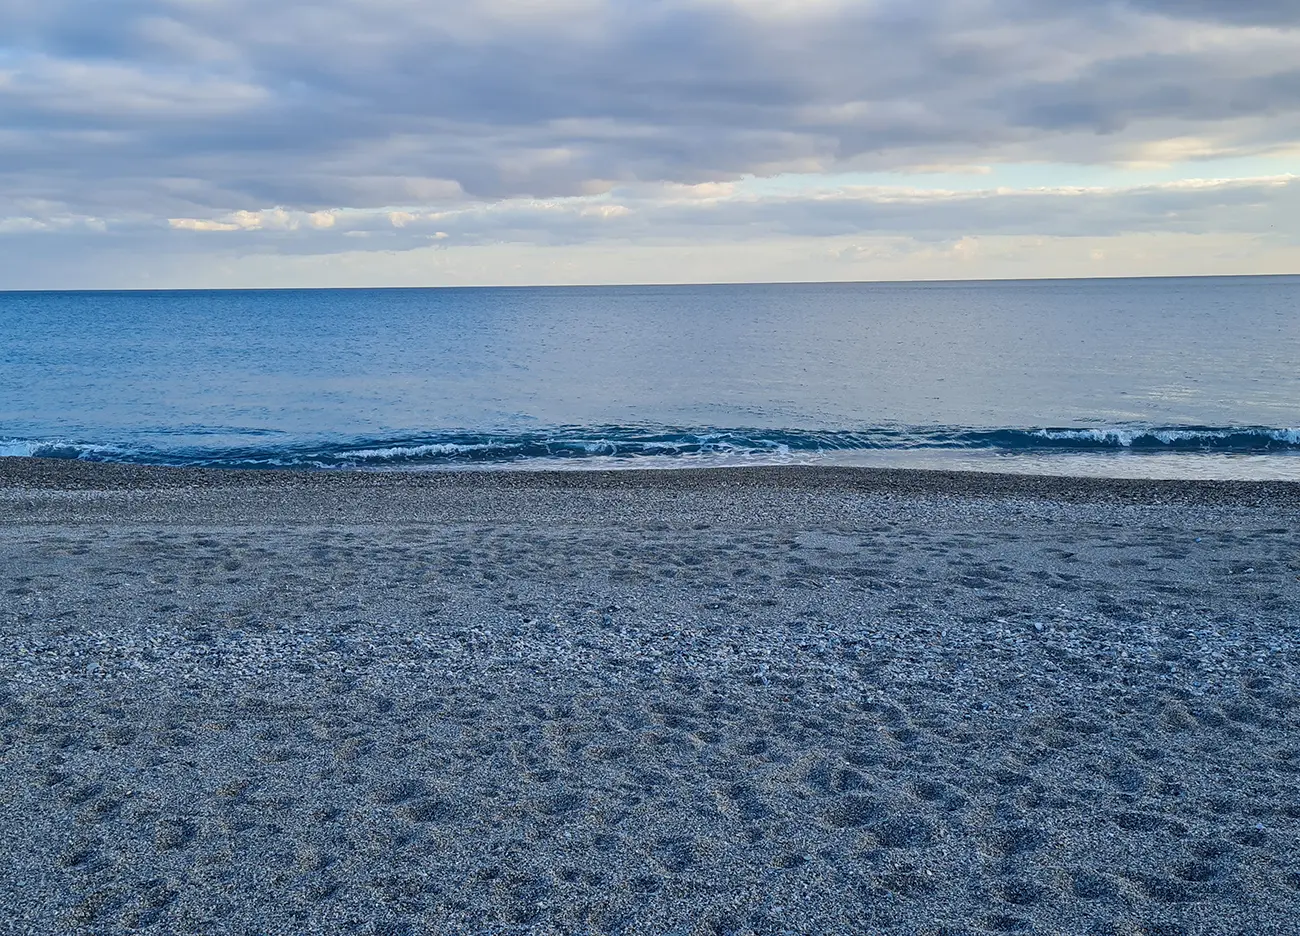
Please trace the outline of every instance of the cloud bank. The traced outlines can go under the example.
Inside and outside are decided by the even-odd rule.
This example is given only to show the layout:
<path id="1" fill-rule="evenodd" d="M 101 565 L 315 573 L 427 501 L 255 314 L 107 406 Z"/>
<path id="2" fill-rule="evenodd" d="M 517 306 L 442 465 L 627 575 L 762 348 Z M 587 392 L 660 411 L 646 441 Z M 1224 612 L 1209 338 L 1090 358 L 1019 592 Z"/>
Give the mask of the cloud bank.
<path id="1" fill-rule="evenodd" d="M 792 174 L 908 173 L 996 164 L 1188 166 L 1188 178 L 1213 160 L 1300 156 L 1300 5 L 1282 0 L 938 0 L 925 4 L 895 0 L 461 0 L 322 0 L 268 4 L 240 0 L 0 0 L 0 235 L 26 255 L 139 245 L 194 254 L 200 237 L 240 238 L 249 250 L 303 252 L 414 247 L 511 241 L 546 244 L 882 233 L 931 240 L 973 232 L 1084 236 L 1122 232 L 1234 232 L 1294 238 L 1295 183 L 1288 178 L 1080 190 L 916 192 L 813 183 L 793 196 L 747 195 L 744 180 Z"/>

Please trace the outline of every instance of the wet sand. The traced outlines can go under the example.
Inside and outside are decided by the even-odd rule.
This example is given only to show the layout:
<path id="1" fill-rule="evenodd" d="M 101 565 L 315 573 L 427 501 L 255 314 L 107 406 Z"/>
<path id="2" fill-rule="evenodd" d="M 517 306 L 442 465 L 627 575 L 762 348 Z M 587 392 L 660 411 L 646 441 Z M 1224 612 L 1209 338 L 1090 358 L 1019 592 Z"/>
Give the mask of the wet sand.
<path id="1" fill-rule="evenodd" d="M 1290 934 L 1300 911 L 1300 484 L 1115 481 L 810 468 L 667 472 L 380 475 L 211 472 L 0 458 L 0 931 L 42 933 L 181 933 L 1076 934 Z"/>

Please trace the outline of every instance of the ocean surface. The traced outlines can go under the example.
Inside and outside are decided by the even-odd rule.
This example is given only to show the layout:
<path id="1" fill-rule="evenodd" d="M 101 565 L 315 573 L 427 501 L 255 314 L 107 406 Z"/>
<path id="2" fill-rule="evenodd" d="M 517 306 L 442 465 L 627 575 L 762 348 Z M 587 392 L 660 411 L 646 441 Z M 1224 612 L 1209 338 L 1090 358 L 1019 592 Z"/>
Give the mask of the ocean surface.
<path id="1" fill-rule="evenodd" d="M 1300 479 L 1300 276 L 1120 280 L 643 287 L 0 293 L 0 454 L 157 464 L 338 469 L 589 468 L 798 463 L 889 465 L 1118 476 Z"/>

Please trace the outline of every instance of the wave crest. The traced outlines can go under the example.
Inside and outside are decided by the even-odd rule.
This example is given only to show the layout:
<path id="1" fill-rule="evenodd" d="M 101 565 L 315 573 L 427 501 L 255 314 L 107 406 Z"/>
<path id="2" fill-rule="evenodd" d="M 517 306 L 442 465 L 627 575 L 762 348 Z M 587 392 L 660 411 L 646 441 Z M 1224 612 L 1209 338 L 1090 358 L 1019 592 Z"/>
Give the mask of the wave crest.
<path id="1" fill-rule="evenodd" d="M 302 441 L 240 447 L 139 445 L 59 439 L 0 438 L 0 456 L 39 457 L 145 464 L 256 468 L 379 468 L 486 466 L 533 462 L 552 463 L 586 459 L 631 461 L 640 458 L 691 460 L 722 458 L 734 461 L 771 461 L 862 450 L 1036 452 L 1210 452 L 1224 454 L 1300 454 L 1300 428 L 1117 425 L 1096 427 L 983 428 L 882 426 L 853 431 L 816 431 L 736 429 L 686 429 L 666 427 L 564 427 L 526 432 L 486 432 L 452 431 L 388 438 L 356 438 L 344 441 Z"/>

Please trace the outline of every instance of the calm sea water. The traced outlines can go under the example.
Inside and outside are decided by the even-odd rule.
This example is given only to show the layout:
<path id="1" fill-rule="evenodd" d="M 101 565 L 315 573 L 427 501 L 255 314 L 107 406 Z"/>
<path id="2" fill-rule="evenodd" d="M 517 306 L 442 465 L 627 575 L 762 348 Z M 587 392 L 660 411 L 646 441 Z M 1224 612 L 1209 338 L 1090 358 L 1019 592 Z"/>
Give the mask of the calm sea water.
<path id="1" fill-rule="evenodd" d="M 353 468 L 659 466 L 807 461 L 1126 475 L 1300 478 L 1300 277 L 962 283 L 563 288 L 0 293 L 0 454 L 171 464 Z"/>

